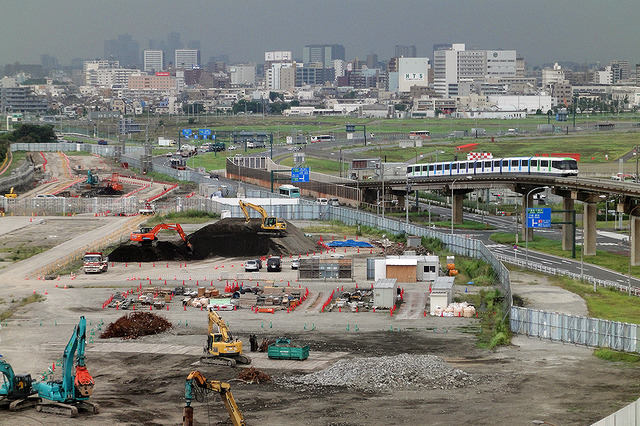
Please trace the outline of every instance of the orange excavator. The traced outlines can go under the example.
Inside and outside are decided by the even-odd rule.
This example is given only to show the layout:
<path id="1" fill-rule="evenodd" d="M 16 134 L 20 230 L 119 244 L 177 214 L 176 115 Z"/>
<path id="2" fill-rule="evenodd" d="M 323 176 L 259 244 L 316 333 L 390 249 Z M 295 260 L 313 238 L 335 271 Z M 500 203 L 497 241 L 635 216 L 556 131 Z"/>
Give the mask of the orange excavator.
<path id="1" fill-rule="evenodd" d="M 175 223 L 161 223 L 152 228 L 150 227 L 141 227 L 139 231 L 131 233 L 130 238 L 131 241 L 138 242 L 142 244 L 151 244 L 158 239 L 158 233 L 162 230 L 168 229 L 177 231 L 181 238 L 185 243 L 189 251 L 194 250 L 180 224 Z"/>

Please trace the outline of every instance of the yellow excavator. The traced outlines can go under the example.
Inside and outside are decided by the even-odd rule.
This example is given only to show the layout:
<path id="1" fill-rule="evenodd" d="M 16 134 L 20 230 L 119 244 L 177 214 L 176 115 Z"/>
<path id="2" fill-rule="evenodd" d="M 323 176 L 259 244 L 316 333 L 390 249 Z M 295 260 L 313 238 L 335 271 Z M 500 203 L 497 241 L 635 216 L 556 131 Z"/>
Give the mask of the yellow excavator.
<path id="1" fill-rule="evenodd" d="M 8 194 L 7 192 L 5 195 L 6 198 L 17 198 L 18 194 L 14 192 L 14 187 L 11 187 L 11 188 Z"/>
<path id="2" fill-rule="evenodd" d="M 232 395 L 229 383 L 218 381 L 207 380 L 199 371 L 191 371 L 186 380 L 185 393 L 186 405 L 183 411 L 183 426 L 193 426 L 193 407 L 191 407 L 192 400 L 199 400 L 199 395 L 205 392 L 210 391 L 218 393 L 223 401 L 234 426 L 245 426 L 244 418 L 237 405 Z"/>
<path id="3" fill-rule="evenodd" d="M 243 354 L 242 341 L 233 337 L 227 325 L 217 312 L 210 311 L 208 315 L 208 332 L 207 343 L 203 351 L 209 355 L 201 357 L 200 362 L 207 364 L 220 364 L 235 367 L 237 363 L 244 364 L 250 364 L 252 359 Z M 217 326 L 219 332 L 214 332 L 214 326 Z"/>
<path id="4" fill-rule="evenodd" d="M 245 222 L 249 223 L 251 219 L 248 209 L 249 208 L 254 210 L 260 214 L 262 218 L 261 227 L 262 230 L 269 232 L 281 233 L 281 232 L 286 230 L 287 226 L 285 221 L 276 217 L 269 217 L 265 209 L 261 206 L 239 200 L 239 204 L 246 218 Z"/>

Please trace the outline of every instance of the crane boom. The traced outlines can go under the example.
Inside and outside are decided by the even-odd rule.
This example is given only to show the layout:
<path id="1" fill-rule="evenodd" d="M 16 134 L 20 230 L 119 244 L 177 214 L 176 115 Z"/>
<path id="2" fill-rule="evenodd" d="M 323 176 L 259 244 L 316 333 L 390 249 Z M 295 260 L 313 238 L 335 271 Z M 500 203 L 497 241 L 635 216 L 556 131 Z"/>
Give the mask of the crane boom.
<path id="1" fill-rule="evenodd" d="M 238 407 L 232 394 L 229 383 L 218 381 L 207 380 L 199 371 L 191 371 L 186 380 L 185 391 L 186 407 L 184 408 L 183 425 L 188 426 L 193 426 L 193 410 L 191 405 L 192 400 L 195 399 L 196 388 L 206 389 L 218 393 L 221 397 L 234 426 L 245 426 L 244 418 Z"/>

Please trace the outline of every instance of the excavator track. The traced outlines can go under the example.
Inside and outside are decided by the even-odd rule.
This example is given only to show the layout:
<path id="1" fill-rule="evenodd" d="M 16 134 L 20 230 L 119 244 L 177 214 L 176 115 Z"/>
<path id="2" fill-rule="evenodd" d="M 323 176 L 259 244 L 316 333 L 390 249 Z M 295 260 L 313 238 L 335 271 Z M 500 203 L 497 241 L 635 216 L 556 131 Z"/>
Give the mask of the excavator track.
<path id="1" fill-rule="evenodd" d="M 238 355 L 235 360 L 239 364 L 247 365 L 251 364 L 251 358 L 245 355 Z"/>
<path id="2" fill-rule="evenodd" d="M 44 401 L 36 405 L 36 411 L 41 412 L 62 415 L 73 418 L 78 416 L 78 410 L 75 406 L 67 404 L 56 402 L 50 401 L 44 402 Z"/>
<path id="3" fill-rule="evenodd" d="M 33 407 L 40 403 L 40 398 L 36 396 L 32 396 L 30 397 L 16 400 L 11 402 L 9 406 L 10 411 L 18 411 Z"/>
<path id="4" fill-rule="evenodd" d="M 36 409 L 38 412 L 42 412 L 73 417 L 77 417 L 79 411 L 85 411 L 94 414 L 99 414 L 99 405 L 96 403 L 85 401 L 79 401 L 73 404 L 74 405 L 57 402 L 45 400 L 36 404 Z"/>
<path id="5" fill-rule="evenodd" d="M 234 368 L 236 367 L 236 360 L 232 358 L 213 356 L 204 356 L 200 358 L 200 362 L 204 364 L 213 365 L 223 365 L 228 366 Z"/>

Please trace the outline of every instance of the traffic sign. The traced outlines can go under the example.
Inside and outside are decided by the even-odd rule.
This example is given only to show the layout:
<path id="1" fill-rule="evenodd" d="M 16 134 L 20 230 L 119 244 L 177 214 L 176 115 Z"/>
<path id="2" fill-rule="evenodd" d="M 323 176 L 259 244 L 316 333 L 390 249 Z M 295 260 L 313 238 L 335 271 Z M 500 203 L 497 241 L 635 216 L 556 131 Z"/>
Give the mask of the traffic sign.
<path id="1" fill-rule="evenodd" d="M 294 182 L 309 182 L 309 168 L 292 168 L 291 171 L 291 181 Z"/>
<path id="2" fill-rule="evenodd" d="M 189 138 L 193 133 L 192 129 L 182 129 L 182 133 L 185 138 Z"/>
<path id="3" fill-rule="evenodd" d="M 210 134 L 211 136 L 211 129 L 199 129 L 199 134 L 202 140 L 203 139 L 207 139 Z"/>
<path id="4" fill-rule="evenodd" d="M 549 228 L 551 225 L 551 208 L 527 208 L 527 227 L 532 228 Z"/>

